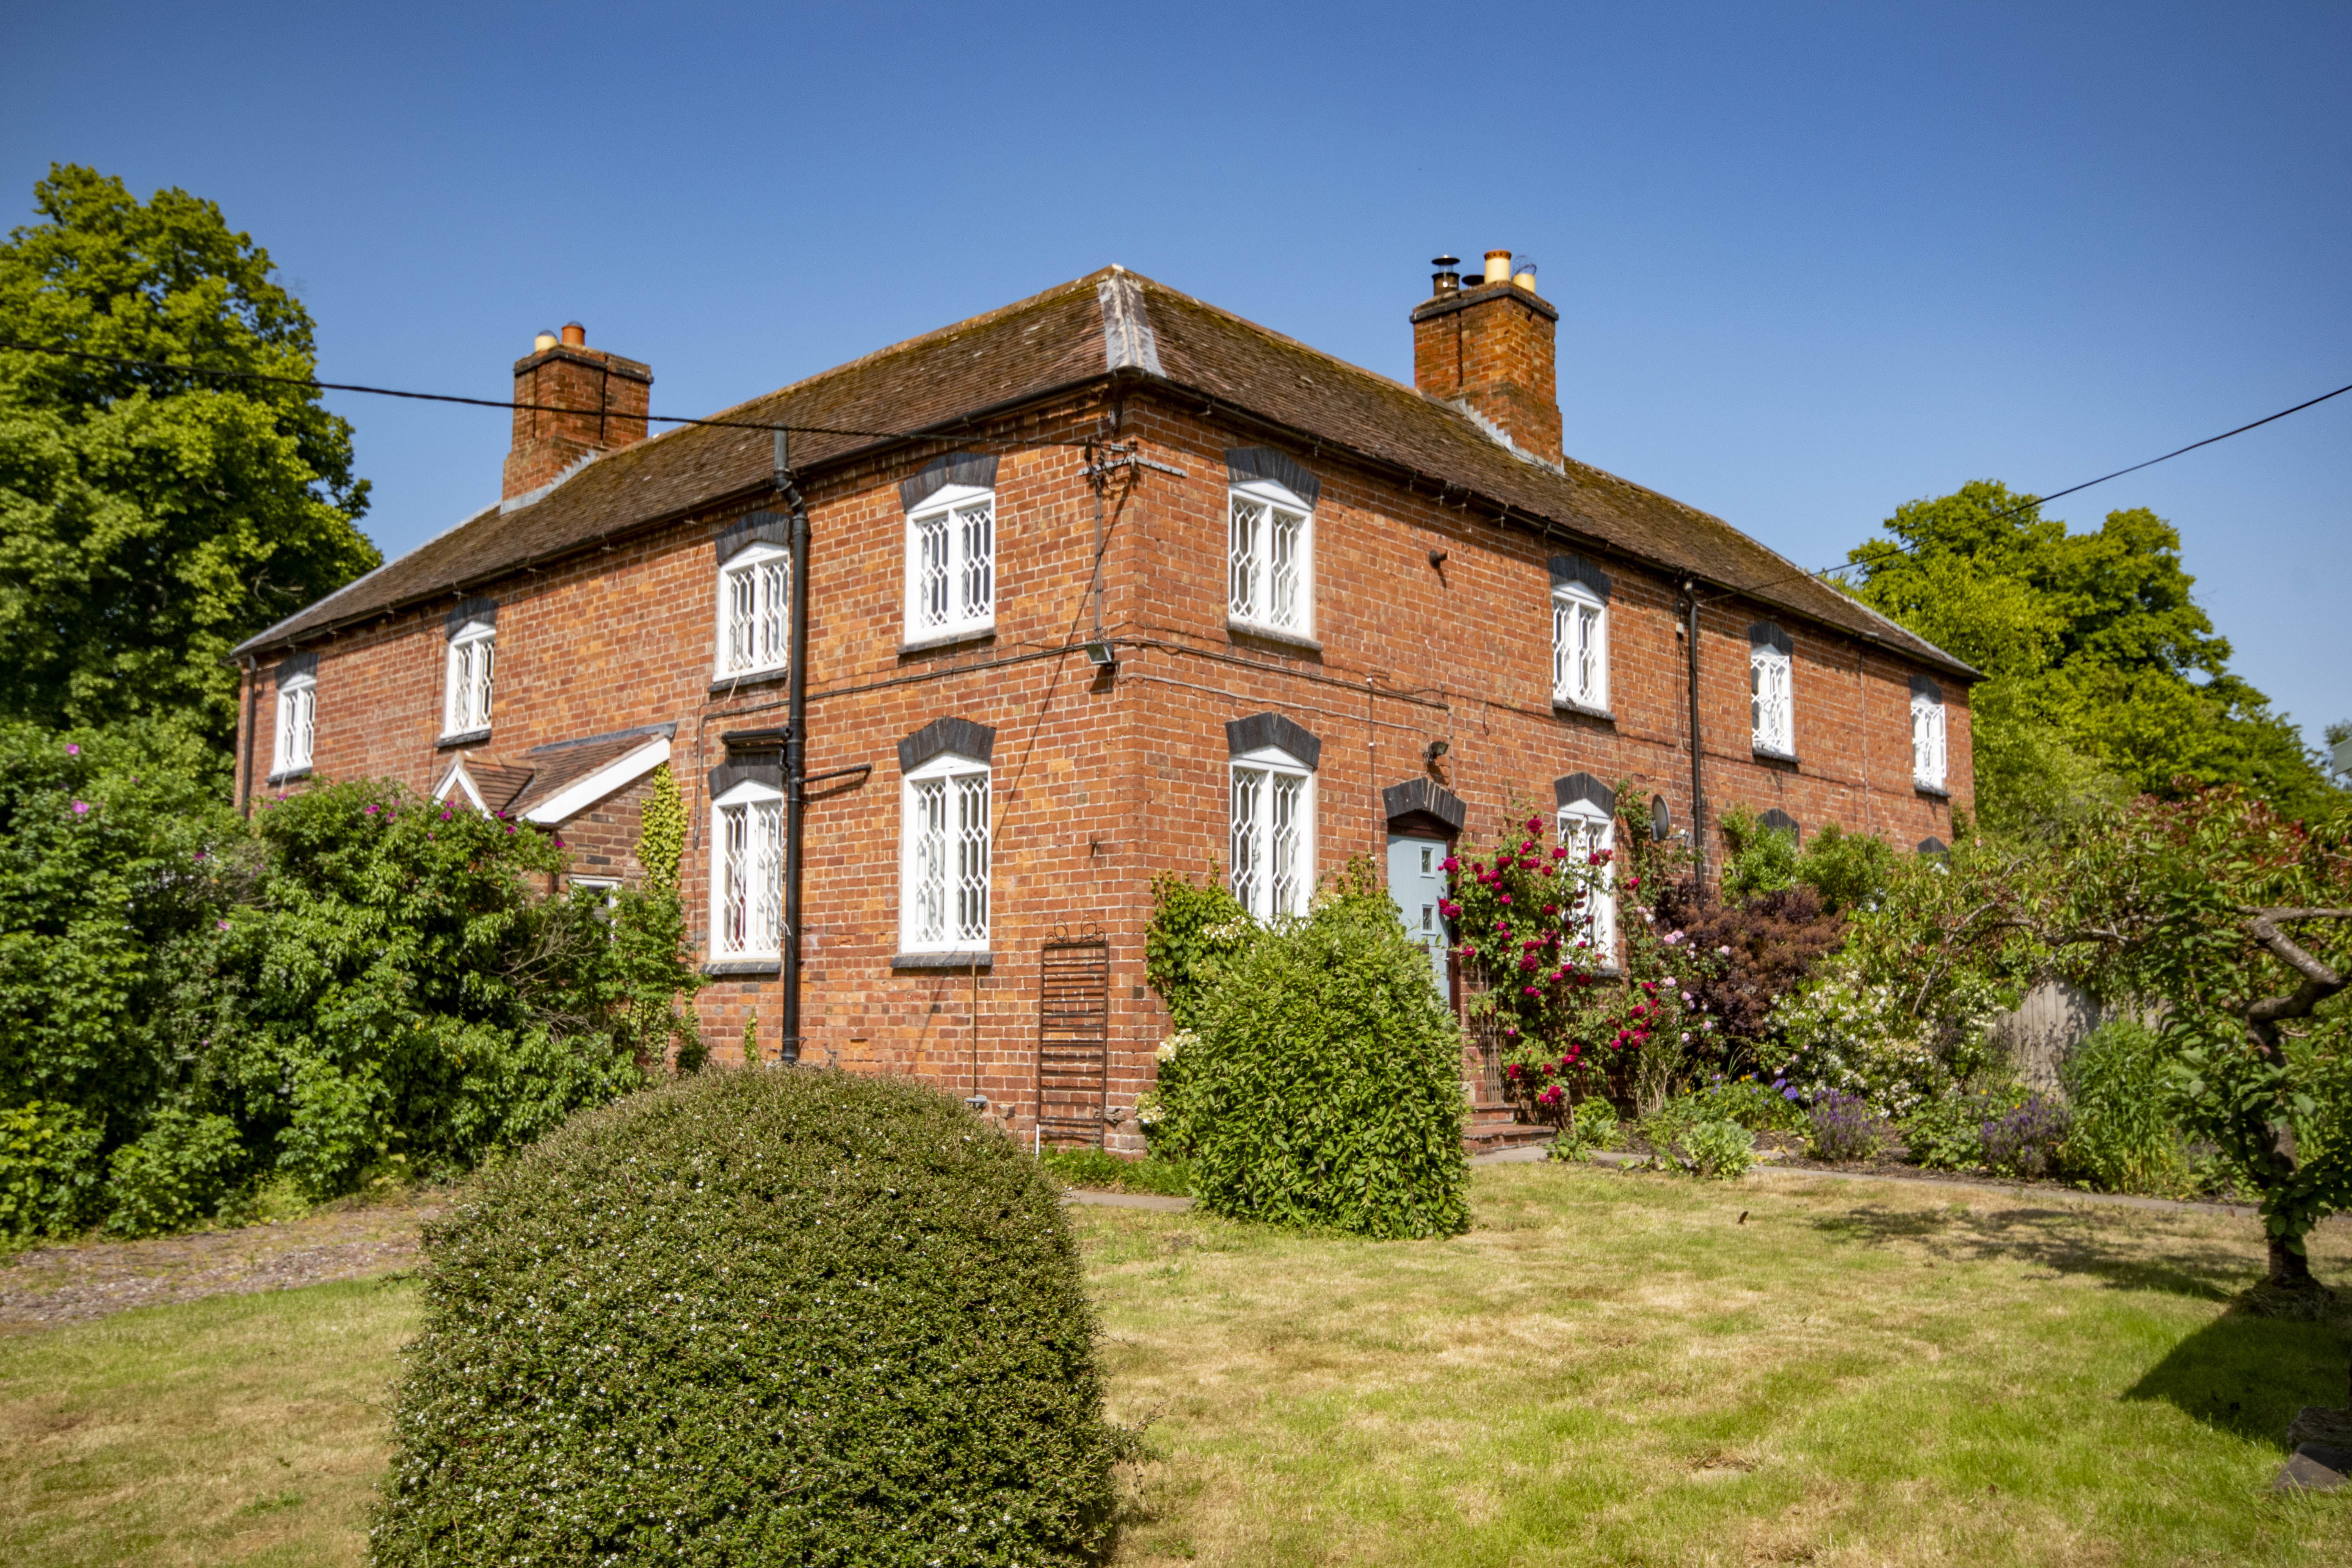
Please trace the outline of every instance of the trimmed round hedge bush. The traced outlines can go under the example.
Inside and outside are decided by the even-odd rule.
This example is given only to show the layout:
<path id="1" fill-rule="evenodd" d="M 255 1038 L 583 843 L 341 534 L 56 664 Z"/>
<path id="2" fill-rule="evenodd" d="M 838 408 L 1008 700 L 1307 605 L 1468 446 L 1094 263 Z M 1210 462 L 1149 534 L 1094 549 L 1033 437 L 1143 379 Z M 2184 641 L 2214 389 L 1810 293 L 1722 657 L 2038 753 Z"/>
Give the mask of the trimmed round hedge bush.
<path id="1" fill-rule="evenodd" d="M 929 1088 L 830 1071 L 773 1068 L 700 1074 L 575 1117 L 552 1135 L 481 1176 L 466 1203 L 426 1231 L 425 1329 L 410 1349 L 394 1420 L 396 1452 L 371 1536 L 377 1564 L 559 1563 L 1045 1565 L 1087 1562 L 1108 1540 L 1119 1433 L 1105 1423 L 1078 1261 L 1054 1186 L 1009 1139 Z"/>
<path id="2" fill-rule="evenodd" d="M 1387 1238 L 1452 1235 L 1468 1227 L 1461 1035 L 1433 986 L 1427 952 L 1408 938 L 1370 865 L 1357 864 L 1303 921 L 1279 922 L 1227 964 L 1206 999 L 1182 1068 L 1181 1112 L 1192 1138 L 1192 1189 L 1204 1209 L 1231 1217 Z"/>

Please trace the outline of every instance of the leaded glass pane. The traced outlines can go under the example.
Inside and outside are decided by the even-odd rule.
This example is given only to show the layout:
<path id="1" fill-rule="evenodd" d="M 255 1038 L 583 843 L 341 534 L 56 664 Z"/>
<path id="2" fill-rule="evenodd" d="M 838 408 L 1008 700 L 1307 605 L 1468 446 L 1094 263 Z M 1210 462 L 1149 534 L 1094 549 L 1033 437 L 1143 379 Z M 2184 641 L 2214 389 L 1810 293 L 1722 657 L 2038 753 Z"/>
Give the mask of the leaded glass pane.
<path id="1" fill-rule="evenodd" d="M 1273 875 L 1269 914 L 1276 915 L 1298 913 L 1302 907 L 1301 822 L 1304 780 L 1297 775 L 1275 774 L 1272 779 L 1272 844 Z"/>
<path id="2" fill-rule="evenodd" d="M 751 852 L 747 858 L 747 873 L 751 880 L 744 899 L 751 910 L 749 939 L 753 952 L 781 952 L 782 929 L 782 802 L 766 801 L 751 805 Z"/>
<path id="3" fill-rule="evenodd" d="M 1262 770 L 1236 768 L 1233 771 L 1231 824 L 1231 884 L 1237 900 L 1254 916 L 1263 918 L 1265 913 L 1262 900 L 1262 837 L 1258 814 L 1267 775 Z"/>
<path id="4" fill-rule="evenodd" d="M 916 593 L 917 623 L 922 628 L 936 628 L 946 625 L 949 610 L 949 561 L 950 542 L 947 516 L 941 515 L 918 521 L 915 525 L 918 538 L 918 565 Z"/>
<path id="5" fill-rule="evenodd" d="M 992 501 L 960 510 L 956 515 L 961 560 L 960 583 L 960 615 L 966 619 L 984 619 L 992 614 Z"/>
<path id="6" fill-rule="evenodd" d="M 751 830 L 748 806 L 737 805 L 720 808 L 721 895 L 719 923 L 720 950 L 730 954 L 746 952 L 750 932 L 751 912 L 749 899 L 750 878 Z"/>
<path id="7" fill-rule="evenodd" d="M 960 775 L 953 780 L 957 803 L 956 860 L 956 940 L 962 944 L 985 944 L 988 937 L 988 910 L 990 845 L 990 782 L 987 774 Z"/>
<path id="8" fill-rule="evenodd" d="M 913 784 L 913 897 L 917 938 L 927 944 L 945 942 L 948 920 L 947 826 L 946 781 L 934 779 Z"/>
<path id="9" fill-rule="evenodd" d="M 1252 620 L 1260 617 L 1259 599 L 1262 567 L 1258 559 L 1259 541 L 1267 508 L 1263 504 L 1237 495 L 1233 498 L 1229 552 L 1229 611 L 1234 616 Z"/>
<path id="10" fill-rule="evenodd" d="M 1273 510 L 1270 575 L 1271 603 L 1267 616 L 1270 625 L 1292 628 L 1299 624 L 1302 605 L 1301 573 L 1305 516 L 1277 508 Z"/>

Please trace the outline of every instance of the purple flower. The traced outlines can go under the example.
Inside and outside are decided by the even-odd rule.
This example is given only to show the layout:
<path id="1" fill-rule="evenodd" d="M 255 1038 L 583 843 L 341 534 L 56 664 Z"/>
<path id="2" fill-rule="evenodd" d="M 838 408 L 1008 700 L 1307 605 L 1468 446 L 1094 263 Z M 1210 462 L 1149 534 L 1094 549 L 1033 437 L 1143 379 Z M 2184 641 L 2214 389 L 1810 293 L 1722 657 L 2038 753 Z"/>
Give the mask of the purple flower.
<path id="1" fill-rule="evenodd" d="M 87 803 L 78 799 L 72 802 L 72 812 L 78 816 L 87 815 L 89 808 Z"/>
<path id="2" fill-rule="evenodd" d="M 70 756 L 78 756 L 81 751 L 77 743 L 68 743 L 66 748 L 67 754 Z"/>
<path id="3" fill-rule="evenodd" d="M 216 921 L 217 929 L 224 931 L 230 929 L 230 922 L 226 919 Z"/>

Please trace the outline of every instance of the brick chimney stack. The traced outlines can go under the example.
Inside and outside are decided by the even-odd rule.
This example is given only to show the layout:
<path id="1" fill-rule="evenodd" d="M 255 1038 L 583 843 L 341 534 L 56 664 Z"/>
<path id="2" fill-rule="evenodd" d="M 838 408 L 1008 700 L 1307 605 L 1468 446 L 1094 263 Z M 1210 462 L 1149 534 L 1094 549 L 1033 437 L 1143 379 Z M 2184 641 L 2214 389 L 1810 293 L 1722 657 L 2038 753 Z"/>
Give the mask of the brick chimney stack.
<path id="1" fill-rule="evenodd" d="M 561 337 L 541 332 L 533 353 L 514 363 L 514 402 L 566 410 L 558 414 L 520 407 L 515 410 L 511 449 L 505 462 L 502 500 L 510 500 L 549 485 L 585 456 L 621 448 L 646 438 L 652 375 L 648 365 L 586 346 L 584 328 L 575 321 L 563 327 Z"/>
<path id="2" fill-rule="evenodd" d="M 1505 432 L 1520 448 L 1551 465 L 1562 462 L 1562 434 L 1556 380 L 1556 309 L 1535 293 L 1535 266 L 1523 260 L 1515 272 L 1509 251 L 1488 252 L 1485 275 L 1460 276 L 1451 257 L 1437 258 L 1433 297 L 1412 310 L 1416 388 L 1439 400 L 1465 405 Z"/>

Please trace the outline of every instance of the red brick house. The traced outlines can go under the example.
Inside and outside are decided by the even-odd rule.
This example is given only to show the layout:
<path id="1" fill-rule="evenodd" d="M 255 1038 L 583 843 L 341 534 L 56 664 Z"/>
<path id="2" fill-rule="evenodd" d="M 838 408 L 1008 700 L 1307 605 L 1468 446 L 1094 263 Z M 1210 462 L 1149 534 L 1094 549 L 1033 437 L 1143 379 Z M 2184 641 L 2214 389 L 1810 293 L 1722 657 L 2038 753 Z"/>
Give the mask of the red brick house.
<path id="1" fill-rule="evenodd" d="M 793 591 L 806 594 L 802 1059 L 914 1075 L 977 1096 L 1018 1132 L 1134 1142 L 1124 1111 L 1149 1083 L 1166 1018 L 1144 981 L 1143 935 L 1154 873 L 1223 874 L 1260 915 L 1300 908 L 1315 882 L 1359 854 L 1385 864 L 1407 925 L 1420 930 L 1455 834 L 1491 836 L 1507 796 L 1540 803 L 1570 832 L 1606 834 L 1617 780 L 1634 780 L 1672 833 L 1730 803 L 1935 848 L 1970 795 L 1968 668 L 1713 517 L 1562 456 L 1552 309 L 1497 251 L 1483 279 L 1444 269 L 1412 314 L 1416 386 L 1402 386 L 1116 267 L 880 352 L 693 425 L 647 438 L 650 372 L 565 331 L 515 364 L 518 409 L 501 501 L 246 644 L 241 798 L 320 776 L 377 775 L 561 826 L 582 880 L 627 879 L 647 781 L 667 762 L 685 793 L 688 919 L 714 981 L 699 1001 L 709 1044 L 724 1058 L 751 1033 L 772 1061 L 782 1039 L 785 724 Z M 782 425 L 810 542 L 801 584 L 772 430 Z"/>

